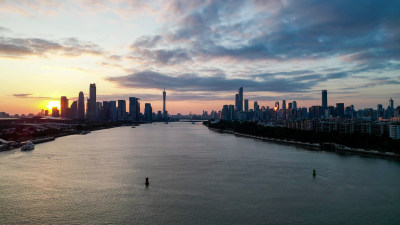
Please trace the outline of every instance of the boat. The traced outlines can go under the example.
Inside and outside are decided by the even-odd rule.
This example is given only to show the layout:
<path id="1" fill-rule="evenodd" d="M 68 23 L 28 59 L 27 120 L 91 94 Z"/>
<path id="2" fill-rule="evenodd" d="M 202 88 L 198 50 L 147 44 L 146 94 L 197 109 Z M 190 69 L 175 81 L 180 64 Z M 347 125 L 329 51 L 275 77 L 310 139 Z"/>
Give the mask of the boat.
<path id="1" fill-rule="evenodd" d="M 34 149 L 34 144 L 32 142 L 28 142 L 21 147 L 21 151 L 30 151 Z"/>

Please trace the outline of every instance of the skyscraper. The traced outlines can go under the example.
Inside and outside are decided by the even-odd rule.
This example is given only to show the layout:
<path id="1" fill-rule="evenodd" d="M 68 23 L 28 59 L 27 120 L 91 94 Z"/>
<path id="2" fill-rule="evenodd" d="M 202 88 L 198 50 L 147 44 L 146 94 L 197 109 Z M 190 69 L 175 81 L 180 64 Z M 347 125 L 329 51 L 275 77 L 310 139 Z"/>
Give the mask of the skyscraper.
<path id="1" fill-rule="evenodd" d="M 297 110 L 297 102 L 295 101 L 293 101 L 293 109 Z"/>
<path id="2" fill-rule="evenodd" d="M 117 105 L 116 101 L 109 101 L 109 120 L 112 121 L 116 121 L 118 117 L 117 114 Z"/>
<path id="3" fill-rule="evenodd" d="M 286 100 L 282 100 L 282 109 L 285 110 L 287 109 L 286 102 Z"/>
<path id="4" fill-rule="evenodd" d="M 328 104 L 327 103 L 327 90 L 322 90 L 322 103 L 323 113 L 324 115 L 327 108 Z"/>
<path id="5" fill-rule="evenodd" d="M 125 120 L 127 119 L 126 114 L 126 101 L 124 100 L 118 100 L 118 106 L 117 110 L 118 114 L 118 120 Z"/>
<path id="6" fill-rule="evenodd" d="M 238 111 L 241 112 L 243 111 L 243 87 L 240 87 L 238 91 Z"/>
<path id="7" fill-rule="evenodd" d="M 87 119 L 92 120 L 96 120 L 97 117 L 96 112 L 96 87 L 95 83 L 91 84 L 90 83 L 89 97 L 87 107 Z"/>
<path id="8" fill-rule="evenodd" d="M 239 94 L 235 94 L 235 111 L 239 111 Z"/>
<path id="9" fill-rule="evenodd" d="M 394 100 L 393 102 L 392 98 L 390 98 L 389 101 L 388 107 L 390 107 L 390 109 L 394 109 Z"/>
<path id="10" fill-rule="evenodd" d="M 163 99 L 163 116 L 165 120 L 167 118 L 166 103 L 166 95 L 165 86 L 164 84 Z"/>
<path id="11" fill-rule="evenodd" d="M 77 101 L 73 101 L 73 103 L 72 103 L 67 117 L 71 119 L 76 119 L 77 117 Z"/>
<path id="12" fill-rule="evenodd" d="M 244 102 L 244 108 L 245 112 L 248 112 L 249 110 L 248 99 L 245 99 Z"/>
<path id="13" fill-rule="evenodd" d="M 133 121 L 139 121 L 140 119 L 140 107 L 139 98 L 131 97 L 129 97 L 129 113 L 132 117 Z"/>
<path id="14" fill-rule="evenodd" d="M 254 109 L 253 107 L 254 111 L 259 111 L 259 106 L 257 101 L 254 101 Z"/>
<path id="15" fill-rule="evenodd" d="M 337 103 L 336 106 L 336 115 L 339 117 L 343 117 L 344 115 L 344 103 Z"/>
<path id="16" fill-rule="evenodd" d="M 280 109 L 279 106 L 279 101 L 276 101 L 275 104 L 275 111 L 278 111 Z"/>
<path id="17" fill-rule="evenodd" d="M 61 117 L 66 118 L 67 118 L 67 113 L 69 104 L 68 104 L 69 102 L 66 96 L 61 96 L 60 104 L 61 112 Z"/>
<path id="18" fill-rule="evenodd" d="M 79 93 L 77 109 L 77 118 L 82 120 L 85 119 L 85 108 L 84 95 L 82 91 L 80 92 Z"/>
<path id="19" fill-rule="evenodd" d="M 145 111 L 144 113 L 145 121 L 150 121 L 148 122 L 152 121 L 152 108 L 150 103 L 145 103 Z"/>

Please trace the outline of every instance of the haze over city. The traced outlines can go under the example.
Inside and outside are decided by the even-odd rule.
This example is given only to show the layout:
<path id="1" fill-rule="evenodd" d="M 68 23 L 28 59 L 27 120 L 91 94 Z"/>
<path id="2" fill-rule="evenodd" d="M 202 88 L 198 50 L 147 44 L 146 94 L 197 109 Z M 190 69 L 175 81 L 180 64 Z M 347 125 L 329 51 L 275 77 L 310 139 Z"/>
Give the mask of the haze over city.
<path id="1" fill-rule="evenodd" d="M 97 100 L 128 99 L 131 95 L 140 98 L 142 102 L 150 102 L 156 111 L 162 109 L 162 90 L 165 84 L 168 94 L 168 109 L 170 114 L 219 110 L 226 104 L 235 100 L 232 94 L 242 85 L 245 89 L 245 98 L 273 108 L 275 101 L 284 99 L 293 100 L 306 107 L 321 104 L 321 90 L 329 90 L 329 101 L 333 103 L 340 102 L 360 108 L 368 107 L 375 108 L 377 104 L 386 104 L 389 98 L 399 99 L 400 69 L 399 1 L 275 1 L 121 1 L 6 1 L 0 1 L 0 66 L 1 70 L 0 97 L 0 110 L 13 114 L 36 113 L 47 107 L 50 101 L 59 101 L 61 95 L 76 101 L 80 90 L 89 95 L 88 83 L 97 83 Z"/>

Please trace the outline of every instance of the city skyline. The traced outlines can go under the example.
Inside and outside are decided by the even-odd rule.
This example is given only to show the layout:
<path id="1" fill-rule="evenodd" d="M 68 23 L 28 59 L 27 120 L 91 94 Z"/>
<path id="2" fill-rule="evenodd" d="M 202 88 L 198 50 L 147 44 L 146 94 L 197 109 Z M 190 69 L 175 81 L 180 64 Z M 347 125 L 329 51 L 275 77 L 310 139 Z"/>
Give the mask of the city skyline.
<path id="1" fill-rule="evenodd" d="M 377 104 L 387 105 L 388 99 L 393 98 L 395 107 L 399 104 L 400 64 L 399 60 L 400 52 L 398 43 L 400 17 L 396 9 L 400 8 L 399 1 L 363 1 L 354 6 L 346 1 L 319 2 L 301 1 L 237 1 L 233 2 L 215 1 L 116 1 L 87 2 L 81 1 L 23 1 L 0 1 L 0 66 L 1 70 L 0 99 L 0 110 L 13 114 L 35 113 L 48 106 L 50 101 L 59 101 L 61 96 L 67 96 L 70 104 L 78 100 L 77 92 L 81 91 L 88 98 L 87 84 L 94 83 L 101 92 L 97 96 L 98 101 L 121 99 L 128 100 L 132 95 L 146 102 L 151 102 L 153 111 L 163 110 L 163 100 L 159 97 L 164 85 L 168 90 L 168 114 L 219 110 L 224 105 L 236 101 L 232 93 L 243 85 L 246 92 L 242 99 L 248 99 L 250 106 L 255 101 L 261 106 L 274 106 L 274 102 L 283 100 L 300 102 L 302 106 L 309 107 L 321 104 L 321 90 L 329 90 L 329 102 L 353 105 L 358 109 L 375 108 Z M 144 103 L 139 110 L 144 112 Z"/>

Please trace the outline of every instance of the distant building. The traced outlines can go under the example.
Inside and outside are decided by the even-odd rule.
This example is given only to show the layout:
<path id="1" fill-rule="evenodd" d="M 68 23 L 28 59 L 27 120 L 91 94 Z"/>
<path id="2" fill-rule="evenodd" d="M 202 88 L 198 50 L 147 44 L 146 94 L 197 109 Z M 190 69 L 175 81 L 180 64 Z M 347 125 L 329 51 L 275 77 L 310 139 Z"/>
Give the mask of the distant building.
<path id="1" fill-rule="evenodd" d="M 61 112 L 61 117 L 66 118 L 67 118 L 67 114 L 69 103 L 69 101 L 67 97 L 65 96 L 61 96 L 60 104 Z"/>
<path id="2" fill-rule="evenodd" d="M 245 99 L 244 102 L 244 110 L 245 112 L 249 112 L 249 104 L 247 103 L 249 103 L 248 99 Z"/>
<path id="3" fill-rule="evenodd" d="M 72 103 L 70 108 L 68 112 L 68 116 L 66 116 L 70 119 L 77 119 L 78 113 L 77 115 L 78 106 L 77 101 L 73 101 L 73 103 Z"/>
<path id="4" fill-rule="evenodd" d="M 127 120 L 126 105 L 126 101 L 124 100 L 118 100 L 117 116 L 117 120 Z"/>
<path id="5" fill-rule="evenodd" d="M 153 111 L 152 113 L 152 108 L 150 103 L 145 103 L 145 111 L 144 113 L 145 121 L 151 122 L 152 121 Z"/>
<path id="6" fill-rule="evenodd" d="M 229 105 L 228 108 L 229 112 L 227 113 L 229 113 L 229 117 L 228 120 L 235 120 L 235 109 L 234 105 Z"/>
<path id="7" fill-rule="evenodd" d="M 226 121 L 229 120 L 229 110 L 228 105 L 223 105 L 221 118 L 219 119 L 224 120 Z"/>
<path id="8" fill-rule="evenodd" d="M 394 109 L 394 102 L 392 98 L 391 99 L 390 97 L 388 106 L 390 109 Z"/>
<path id="9" fill-rule="evenodd" d="M 336 106 L 336 116 L 339 117 L 344 117 L 344 103 L 337 103 Z"/>
<path id="10" fill-rule="evenodd" d="M 288 109 L 291 110 L 293 109 L 293 102 L 289 102 L 291 103 L 288 103 Z"/>
<path id="11" fill-rule="evenodd" d="M 240 87 L 238 91 L 238 111 L 241 112 L 243 111 L 243 87 Z"/>
<path id="12" fill-rule="evenodd" d="M 328 106 L 327 97 L 327 90 L 322 90 L 322 103 L 323 113 L 325 114 L 326 111 Z"/>
<path id="13" fill-rule="evenodd" d="M 278 111 L 280 109 L 279 104 L 279 103 L 277 100 L 275 103 L 275 108 L 274 106 L 275 111 Z"/>
<path id="14" fill-rule="evenodd" d="M 85 119 L 85 106 L 84 95 L 82 91 L 80 92 L 79 93 L 79 94 L 77 106 L 77 118 L 81 120 Z"/>
<path id="15" fill-rule="evenodd" d="M 103 106 L 101 112 L 100 120 L 103 121 L 111 121 L 110 116 L 110 103 L 107 101 L 103 101 Z"/>
<path id="16" fill-rule="evenodd" d="M 115 101 L 109 101 L 109 121 L 116 121 L 118 117 L 117 102 Z"/>
<path id="17" fill-rule="evenodd" d="M 164 119 L 167 119 L 168 116 L 166 108 L 166 94 L 165 87 L 164 85 L 163 98 L 163 115 Z"/>
<path id="18" fill-rule="evenodd" d="M 389 128 L 389 134 L 390 138 L 395 139 L 400 139 L 400 125 L 392 124 L 394 125 L 390 125 Z"/>
<path id="19" fill-rule="evenodd" d="M 314 118 L 319 118 L 317 119 L 321 118 L 321 117 L 323 113 L 323 107 L 321 106 L 313 106 L 309 108 L 309 118 L 313 119 Z"/>
<path id="20" fill-rule="evenodd" d="M 260 110 L 259 107 L 258 102 L 256 101 L 254 101 L 254 105 L 253 109 L 255 112 Z"/>
<path id="21" fill-rule="evenodd" d="M 282 100 L 282 109 L 285 110 L 287 109 L 286 100 Z"/>
<path id="22" fill-rule="evenodd" d="M 140 107 L 139 98 L 131 97 L 129 97 L 129 113 L 132 118 L 133 121 L 139 121 L 140 119 Z"/>
<path id="23" fill-rule="evenodd" d="M 293 101 L 293 109 L 297 110 L 297 102 L 295 101 Z"/>
<path id="24" fill-rule="evenodd" d="M 93 84 L 90 84 L 89 97 L 89 98 L 87 101 L 87 114 L 86 116 L 88 120 L 92 120 L 92 121 L 97 119 L 96 111 L 97 113 L 96 106 L 96 86 L 93 82 Z"/>
<path id="25" fill-rule="evenodd" d="M 60 116 L 59 111 L 57 107 L 53 107 L 52 110 L 52 117 L 59 117 Z"/>

